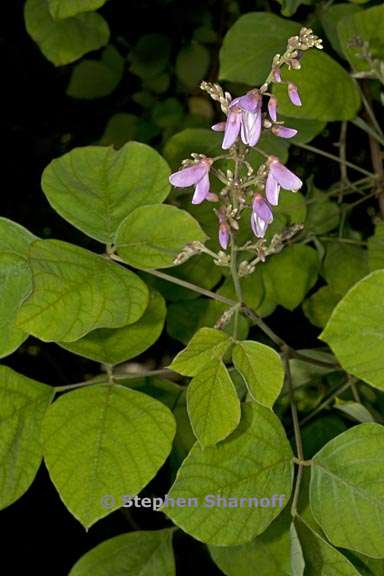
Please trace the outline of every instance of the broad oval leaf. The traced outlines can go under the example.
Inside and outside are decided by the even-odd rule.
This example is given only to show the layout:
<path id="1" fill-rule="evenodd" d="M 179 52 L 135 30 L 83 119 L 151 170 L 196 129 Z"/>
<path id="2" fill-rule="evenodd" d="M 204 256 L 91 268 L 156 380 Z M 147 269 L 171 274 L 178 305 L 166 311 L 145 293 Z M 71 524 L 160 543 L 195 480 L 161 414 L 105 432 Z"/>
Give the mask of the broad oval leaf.
<path id="1" fill-rule="evenodd" d="M 27 260 L 31 243 L 38 238 L 20 225 L 5 218 L 0 217 L 0 335 L 0 358 L 9 355 L 25 341 L 29 335 L 15 325 L 18 310 L 22 303 L 32 290 L 32 274 Z"/>
<path id="2" fill-rule="evenodd" d="M 47 0 L 27 0 L 24 9 L 25 21 L 27 32 L 38 45 L 45 57 L 57 66 L 68 64 L 78 59 L 88 52 L 99 49 L 108 43 L 110 34 L 107 22 L 98 14 L 94 12 L 79 14 L 75 16 L 61 20 L 55 20 L 50 13 Z"/>
<path id="3" fill-rule="evenodd" d="M 374 558 L 384 558 L 384 485 L 382 480 L 384 472 L 384 426 L 374 423 L 364 423 L 351 428 L 330 441 L 314 456 L 311 471 L 310 500 L 311 509 L 316 521 L 324 531 L 328 539 L 336 546 L 351 549 Z"/>
<path id="4" fill-rule="evenodd" d="M 344 54 L 355 71 L 369 71 L 372 67 L 369 61 L 365 58 L 361 58 L 361 50 L 352 44 L 355 37 L 368 44 L 368 49 L 372 55 L 373 59 L 384 60 L 384 44 L 383 40 L 384 18 L 384 5 L 380 4 L 342 19 L 337 26 L 338 37 Z"/>
<path id="5" fill-rule="evenodd" d="M 109 261 L 105 258 L 68 243 L 55 240 L 37 240 L 31 246 L 29 262 L 33 275 L 33 292 L 23 303 L 18 313 L 16 326 L 44 341 L 76 340 L 92 330 L 103 327 L 120 327 L 136 321 L 143 315 L 148 302 L 148 290 L 144 282 L 133 273 Z"/>
<path id="6" fill-rule="evenodd" d="M 213 328 L 203 327 L 196 332 L 184 350 L 183 350 L 175 357 L 170 366 L 171 369 L 185 376 L 195 376 L 205 368 L 209 364 L 213 361 L 220 361 L 224 355 L 231 343 L 231 338 L 227 333 Z"/>
<path id="7" fill-rule="evenodd" d="M 24 331 L 16 327 L 15 323 L 19 309 L 25 299 L 29 296 L 32 291 L 32 274 L 27 260 L 24 258 L 12 252 L 0 252 L 0 357 L 4 357 L 16 350 L 20 345 L 28 336 Z"/>
<path id="8" fill-rule="evenodd" d="M 0 509 L 4 508 L 11 504 L 23 495 L 30 486 L 36 475 L 42 459 L 42 448 L 40 438 L 42 420 L 53 395 L 53 388 L 24 376 L 5 366 L 0 366 Z"/>
<path id="9" fill-rule="evenodd" d="M 280 304 L 289 310 L 296 308 L 302 301 L 307 292 L 312 288 L 316 281 L 318 276 L 320 263 L 317 252 L 312 248 L 302 245 L 297 244 L 287 247 L 281 252 L 271 257 L 262 267 L 264 282 L 267 277 L 270 281 L 268 288 L 270 291 L 268 295 L 274 299 L 277 304 Z"/>
<path id="10" fill-rule="evenodd" d="M 204 242 L 207 237 L 196 220 L 187 212 L 170 205 L 149 205 L 140 207 L 127 216 L 118 229 L 115 241 L 117 252 L 125 262 L 137 268 L 143 269 L 150 268 L 164 268 L 173 265 L 176 257 L 188 244 L 194 241 Z"/>
<path id="11" fill-rule="evenodd" d="M 123 505 L 124 497 L 137 495 L 155 475 L 162 465 L 170 452 L 175 431 L 175 423 L 172 413 L 161 403 L 144 394 L 116 384 L 102 384 L 79 389 L 64 395 L 51 406 L 46 415 L 43 425 L 44 458 L 51 478 L 67 508 L 87 528 L 106 515 Z"/>
<path id="12" fill-rule="evenodd" d="M 384 345 L 383 338 L 384 310 L 382 304 L 382 297 L 384 289 L 384 270 L 378 270 L 368 275 L 353 286 L 335 308 L 320 338 L 330 346 L 344 369 L 355 376 L 380 389 L 384 389 Z"/>
<path id="13" fill-rule="evenodd" d="M 239 82 L 251 85 L 258 85 L 263 83 L 270 72 L 273 56 L 277 53 L 282 53 L 287 43 L 288 38 L 298 33 L 300 29 L 300 24 L 279 17 L 271 13 L 263 12 L 250 12 L 240 17 L 226 34 L 220 53 L 220 78 L 234 82 Z"/>
<path id="14" fill-rule="evenodd" d="M 325 278 L 333 291 L 342 297 L 348 290 L 352 286 L 358 281 L 369 273 L 368 262 L 368 253 L 362 247 L 343 243 L 336 240 L 335 242 L 328 242 L 327 247 L 326 254 L 323 265 Z"/>
<path id="15" fill-rule="evenodd" d="M 233 382 L 223 362 L 214 358 L 193 378 L 187 389 L 187 406 L 192 428 L 202 447 L 214 445 L 228 436 L 239 424 L 241 415 L 240 402 Z"/>
<path id="16" fill-rule="evenodd" d="M 303 552 L 305 564 L 305 574 L 313 576 L 360 576 L 360 573 L 356 570 L 351 562 L 338 550 L 332 546 L 319 534 L 300 517 L 296 516 L 295 524 Z"/>
<path id="17" fill-rule="evenodd" d="M 245 543 L 263 532 L 281 511 L 278 498 L 282 495 L 283 505 L 287 503 L 291 494 L 293 470 L 291 448 L 279 420 L 272 411 L 255 403 L 245 403 L 243 407 L 242 419 L 239 427 L 229 438 L 217 445 L 203 449 L 196 443 L 182 464 L 168 496 L 169 502 L 162 510 L 183 530 L 199 540 L 213 545 L 226 546 Z M 178 498 L 192 498 L 188 507 L 172 506 L 171 497 L 175 503 Z M 217 499 L 223 497 L 227 506 L 223 507 L 223 502 Z"/>
<path id="18" fill-rule="evenodd" d="M 169 193 L 170 187 L 168 179 L 170 172 L 167 164 L 157 152 L 147 145 L 136 142 L 129 142 L 117 151 L 110 147 L 92 146 L 77 148 L 59 158 L 52 161 L 44 171 L 42 178 L 42 188 L 53 208 L 64 218 L 79 229 L 100 242 L 111 243 L 118 227 L 127 215 L 139 206 L 150 203 L 162 202 Z"/>
<path id="19" fill-rule="evenodd" d="M 286 576 L 291 575 L 291 551 L 290 522 L 290 514 L 283 511 L 272 523 L 265 532 L 256 537 L 249 543 L 237 546 L 209 546 L 210 553 L 214 561 L 226 576 L 250 576 L 250 566 L 257 567 L 257 576 Z"/>
<path id="20" fill-rule="evenodd" d="M 355 82 L 340 64 L 326 54 L 313 49 L 304 55 L 301 63 L 302 67 L 299 71 L 283 69 L 282 78 L 288 80 L 297 85 L 302 102 L 302 107 L 295 106 L 289 101 L 286 84 L 275 84 L 273 90 L 278 99 L 279 113 L 295 118 L 312 119 L 322 121 L 349 120 L 355 118 L 360 106 L 360 95 Z"/>
<path id="21" fill-rule="evenodd" d="M 175 576 L 175 564 L 172 545 L 173 528 L 153 531 L 137 531 L 117 536 L 103 542 L 84 555 L 74 566 L 70 572 L 69 576 L 114 576 Z"/>
<path id="22" fill-rule="evenodd" d="M 235 368 L 239 371 L 243 378 L 250 394 L 254 400 L 268 407 L 272 407 L 280 392 L 283 385 L 284 377 L 284 372 L 282 363 L 279 354 L 270 347 L 260 343 L 252 341 L 242 341 L 235 345 L 232 356 Z"/>
<path id="23" fill-rule="evenodd" d="M 102 363 L 111 364 L 118 364 L 137 356 L 146 350 L 157 341 L 162 331 L 166 315 L 166 307 L 165 302 L 161 295 L 157 293 L 153 293 L 150 298 L 149 304 L 142 317 L 134 323 L 124 327 L 115 329 L 102 328 L 89 333 L 79 340 L 72 342 L 59 342 L 60 346 L 74 353 Z"/>
<path id="24" fill-rule="evenodd" d="M 124 59 L 114 47 L 110 45 L 103 52 L 100 61 L 95 60 L 85 59 L 74 66 L 66 93 L 73 98 L 86 99 L 91 99 L 103 97 L 111 93 L 117 86 L 122 78 L 124 67 Z"/>
<path id="25" fill-rule="evenodd" d="M 105 4 L 107 0 L 48 0 L 49 9 L 53 19 L 64 19 L 85 12 L 96 10 Z"/>

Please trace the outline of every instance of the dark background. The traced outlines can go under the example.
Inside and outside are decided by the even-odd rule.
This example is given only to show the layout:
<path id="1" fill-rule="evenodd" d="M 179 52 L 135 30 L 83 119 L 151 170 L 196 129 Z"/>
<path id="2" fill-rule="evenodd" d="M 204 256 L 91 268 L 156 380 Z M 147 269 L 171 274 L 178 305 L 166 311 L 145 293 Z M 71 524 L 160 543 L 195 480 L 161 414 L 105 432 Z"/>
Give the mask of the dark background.
<path id="1" fill-rule="evenodd" d="M 95 101 L 82 101 L 69 98 L 65 93 L 72 66 L 56 68 L 46 60 L 24 29 L 23 1 L 9 1 L 3 8 L 0 38 L 2 100 L 1 113 L 2 148 L 1 161 L 2 190 L 1 215 L 19 222 L 40 237 L 55 237 L 93 248 L 93 242 L 59 217 L 49 206 L 40 188 L 41 172 L 50 161 L 73 147 L 91 144 L 99 139 L 110 116 L 120 111 L 140 114 L 140 108 L 126 96 L 137 88 L 138 78 L 127 72 L 116 91 L 110 96 Z M 3 566 L 9 565 L 8 573 L 17 574 L 27 566 L 29 571 L 43 574 L 66 575 L 80 556 L 103 540 L 133 529 L 153 529 L 168 525 L 162 515 L 143 510 L 128 517 L 124 511 L 118 511 L 100 521 L 88 531 L 65 509 L 43 466 L 32 486 L 20 500 L 1 513 Z M 190 39 L 195 28 L 209 17 L 218 36 L 217 45 L 211 46 L 212 60 L 210 79 L 214 80 L 218 65 L 217 56 L 222 37 L 238 15 L 249 11 L 271 9 L 279 14 L 279 5 L 275 2 L 243 0 L 236 2 L 223 1 L 111 0 L 100 11 L 110 24 L 112 41 L 118 38 L 121 46 L 132 47 L 141 35 L 152 32 L 160 32 L 172 39 L 172 49 L 175 55 L 183 44 Z M 14 354 L 5 360 L 6 364 L 31 377 L 56 386 L 76 382 L 98 372 L 98 365 L 70 354 L 54 345 L 44 345 L 31 338 Z M 278 327 L 279 334 L 297 348 L 315 346 L 317 330 L 311 326 L 299 310 L 293 314 L 279 309 L 269 320 L 271 327 Z M 221 574 L 209 559 L 204 546 L 179 532 L 175 535 L 175 550 L 180 573 Z M 307 176 L 313 174 L 318 186 L 326 188 L 339 177 L 338 166 L 306 152 L 296 149 L 291 158 L 292 165 L 304 168 Z M 351 128 L 349 149 L 351 160 L 370 168 L 367 146 L 357 131 Z M 334 143 L 338 138 L 339 125 L 330 124 L 316 140 L 318 146 L 335 153 Z M 369 230 L 370 222 L 366 212 L 353 215 L 357 228 Z M 175 85 L 171 82 L 168 95 L 176 94 L 184 106 L 187 95 L 176 91 Z M 165 334 L 162 340 L 150 353 L 156 356 L 162 345 L 170 345 Z M 308 7 L 300 8 L 295 18 L 302 21 L 308 13 Z M 166 492 L 165 474 L 160 472 L 157 482 Z M 155 146 L 161 143 L 160 134 L 150 143 Z"/>

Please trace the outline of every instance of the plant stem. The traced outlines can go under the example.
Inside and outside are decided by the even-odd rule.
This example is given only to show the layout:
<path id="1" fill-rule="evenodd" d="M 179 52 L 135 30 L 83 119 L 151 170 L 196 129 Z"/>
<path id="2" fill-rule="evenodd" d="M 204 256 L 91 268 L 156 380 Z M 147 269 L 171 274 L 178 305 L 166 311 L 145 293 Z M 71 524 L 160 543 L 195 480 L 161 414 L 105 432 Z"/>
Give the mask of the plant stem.
<path id="1" fill-rule="evenodd" d="M 159 377 L 165 377 L 173 375 L 174 373 L 171 369 L 165 368 L 158 369 L 134 373 L 120 374 L 119 373 L 113 374 L 113 381 L 126 380 L 150 377 L 156 376 Z M 99 384 L 108 382 L 111 383 L 110 379 L 108 374 L 106 375 L 100 375 L 87 381 L 77 383 L 54 387 L 55 392 L 69 391 L 77 388 Z"/>
<path id="2" fill-rule="evenodd" d="M 286 382 L 289 392 L 292 420 L 293 424 L 297 457 L 300 462 L 304 460 L 304 454 L 301 433 L 297 409 L 294 396 L 294 391 L 290 369 L 288 354 L 284 354 L 285 374 Z M 303 473 L 303 464 L 299 462 L 296 478 L 291 510 L 292 517 L 297 515 L 297 508 L 300 491 L 300 487 Z"/>
<path id="3" fill-rule="evenodd" d="M 300 422 L 301 426 L 307 423 L 315 416 L 324 408 L 328 406 L 333 400 L 334 398 L 348 389 L 354 381 L 352 378 L 349 378 L 347 382 L 340 386 L 335 390 L 325 399 L 316 407 L 305 417 Z"/>
<path id="4" fill-rule="evenodd" d="M 296 143 L 291 143 L 298 147 L 312 152 L 318 154 L 335 161 L 341 163 L 341 159 L 337 156 L 322 150 L 310 145 L 301 143 Z M 348 161 L 345 161 L 344 164 L 349 167 L 367 176 L 375 177 L 375 174 L 364 169 Z"/>
<path id="5" fill-rule="evenodd" d="M 242 304 L 242 294 L 240 282 L 237 265 L 237 249 L 236 245 L 235 234 L 231 232 L 231 274 L 234 286 L 237 302 L 238 300 L 238 305 L 235 309 L 234 313 L 233 334 L 233 338 L 236 340 L 238 337 L 238 332 L 239 314 Z"/>

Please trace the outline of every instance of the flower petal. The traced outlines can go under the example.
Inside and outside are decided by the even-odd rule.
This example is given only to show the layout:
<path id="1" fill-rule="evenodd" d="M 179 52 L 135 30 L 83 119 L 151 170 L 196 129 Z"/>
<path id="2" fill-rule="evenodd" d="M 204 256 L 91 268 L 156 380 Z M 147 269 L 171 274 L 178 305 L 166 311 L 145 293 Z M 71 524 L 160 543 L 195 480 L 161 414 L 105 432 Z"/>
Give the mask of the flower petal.
<path id="1" fill-rule="evenodd" d="M 271 96 L 268 102 L 268 110 L 270 118 L 274 121 L 278 120 L 277 119 L 277 99 L 275 96 Z"/>
<path id="2" fill-rule="evenodd" d="M 288 95 L 291 102 L 296 106 L 301 106 L 302 104 L 296 85 L 292 83 L 288 83 Z"/>
<path id="3" fill-rule="evenodd" d="M 195 188 L 195 191 L 192 200 L 192 204 L 199 204 L 203 202 L 208 196 L 209 195 L 210 187 L 209 175 L 207 173 L 197 184 Z"/>
<path id="4" fill-rule="evenodd" d="M 192 185 L 197 184 L 209 171 L 209 165 L 202 163 L 198 163 L 191 166 L 185 168 L 177 172 L 172 174 L 169 178 L 170 183 L 174 186 L 179 187 L 188 187 Z"/>
<path id="5" fill-rule="evenodd" d="M 256 112 L 260 106 L 261 98 L 259 92 L 251 91 L 245 95 L 240 97 L 236 99 L 236 106 L 240 107 L 244 111 L 252 113 Z"/>
<path id="6" fill-rule="evenodd" d="M 225 224 L 220 224 L 219 229 L 219 242 L 221 247 L 225 250 L 226 250 L 229 242 L 229 237 L 228 226 Z"/>
<path id="7" fill-rule="evenodd" d="M 229 149 L 233 145 L 237 138 L 240 130 L 241 120 L 241 110 L 237 109 L 230 112 L 227 119 L 222 147 L 224 149 Z"/>
<path id="8" fill-rule="evenodd" d="M 268 223 L 271 223 L 273 219 L 273 215 L 272 211 L 270 207 L 266 201 L 260 194 L 256 194 L 254 198 L 252 208 L 254 213 L 260 218 Z"/>
<path id="9" fill-rule="evenodd" d="M 271 171 L 269 171 L 266 182 L 266 195 L 268 202 L 272 205 L 278 205 L 280 187 L 279 183 L 275 179 Z"/>
<path id="10" fill-rule="evenodd" d="M 260 138 L 261 130 L 261 114 L 259 111 L 255 113 L 243 112 L 242 116 L 241 129 L 241 138 L 244 143 L 250 146 L 255 146 Z"/>
<path id="11" fill-rule="evenodd" d="M 273 176 L 276 181 L 281 185 L 281 187 L 287 190 L 297 190 L 302 187 L 302 182 L 297 176 L 278 161 L 274 160 L 270 165 L 270 172 Z"/>
<path id="12" fill-rule="evenodd" d="M 294 137 L 297 133 L 298 132 L 296 129 L 290 128 L 283 126 L 276 126 L 272 127 L 272 132 L 277 136 L 284 138 L 290 138 Z"/>
<path id="13" fill-rule="evenodd" d="M 269 224 L 264 220 L 259 217 L 256 213 L 252 213 L 251 220 L 251 224 L 252 230 L 256 237 L 260 238 L 264 237 Z"/>
<path id="14" fill-rule="evenodd" d="M 221 122 L 220 122 L 212 126 L 211 127 L 212 130 L 216 132 L 223 132 L 225 131 L 226 123 L 225 121 Z"/>
<path id="15" fill-rule="evenodd" d="M 278 68 L 274 68 L 273 71 L 273 78 L 275 82 L 280 83 L 282 81 L 281 76 L 280 69 Z"/>

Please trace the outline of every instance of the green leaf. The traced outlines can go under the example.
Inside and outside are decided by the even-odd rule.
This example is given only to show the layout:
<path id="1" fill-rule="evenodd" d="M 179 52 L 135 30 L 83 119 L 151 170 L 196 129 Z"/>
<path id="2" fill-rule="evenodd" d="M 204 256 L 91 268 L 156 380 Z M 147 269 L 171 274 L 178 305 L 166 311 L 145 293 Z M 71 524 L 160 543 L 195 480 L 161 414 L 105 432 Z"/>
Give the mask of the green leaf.
<path id="1" fill-rule="evenodd" d="M 169 493 L 169 498 L 193 498 L 189 507 L 173 506 L 169 503 L 163 510 L 178 526 L 197 539 L 213 545 L 226 546 L 245 543 L 263 532 L 281 511 L 278 502 L 273 500 L 274 495 L 283 495 L 284 505 L 289 501 L 292 485 L 292 452 L 279 419 L 270 410 L 255 403 L 245 403 L 243 407 L 242 419 L 239 427 L 229 438 L 217 445 L 203 449 L 196 443 L 178 471 L 177 477 Z M 226 508 L 218 497 L 225 498 Z M 257 502 L 252 498 L 259 498 Z"/>
<path id="2" fill-rule="evenodd" d="M 333 291 L 338 295 L 342 296 L 359 280 L 369 273 L 367 258 L 367 251 L 358 246 L 347 244 L 340 242 L 336 241 L 327 243 L 327 249 L 324 261 L 324 274 L 327 281 Z"/>
<path id="3" fill-rule="evenodd" d="M 0 311 L 0 357 L 7 356 L 17 349 L 29 335 L 15 326 L 18 311 L 25 298 L 32 292 L 32 273 L 27 260 L 31 243 L 36 239 L 28 230 L 13 222 L 4 218 L 0 218 L 0 300 L 1 304 Z"/>
<path id="4" fill-rule="evenodd" d="M 73 68 L 69 84 L 66 91 L 69 96 L 80 99 L 91 99 L 103 97 L 113 92 L 119 83 L 122 77 L 124 65 L 124 60 L 118 52 L 113 46 L 108 46 L 103 52 L 100 61 L 92 60 L 84 60 L 77 64 Z"/>
<path id="5" fill-rule="evenodd" d="M 264 299 L 265 293 L 265 289 L 261 271 L 261 267 L 256 267 L 255 271 L 251 274 L 240 278 L 240 284 L 243 300 L 250 308 L 257 310 Z M 231 278 L 227 278 L 223 285 L 217 290 L 217 293 L 235 301 L 237 299 L 232 279 Z"/>
<path id="6" fill-rule="evenodd" d="M 66 341 L 77 340 L 88 332 L 97 328 L 117 328 L 137 321 L 143 314 L 148 302 L 148 290 L 145 284 L 133 273 L 109 261 L 105 258 L 65 242 L 54 240 L 38 240 L 33 243 L 30 253 L 30 264 L 33 275 L 33 292 L 20 308 L 16 323 L 18 327 L 44 341 Z"/>
<path id="7" fill-rule="evenodd" d="M 375 226 L 375 230 L 374 235 L 368 238 L 368 266 L 371 271 L 384 268 L 384 223 L 380 223 Z"/>
<path id="8" fill-rule="evenodd" d="M 115 329 L 102 328 L 89 333 L 81 339 L 74 342 L 59 342 L 59 345 L 72 352 L 99 362 L 114 365 L 128 360 L 137 356 L 142 353 L 155 343 L 159 338 L 163 328 L 166 314 L 166 308 L 164 300 L 160 294 L 154 292 L 151 296 L 148 306 L 141 318 L 134 323 L 124 327 Z"/>
<path id="9" fill-rule="evenodd" d="M 314 456 L 311 470 L 310 503 L 313 515 L 331 543 L 336 546 L 355 550 L 374 558 L 384 558 L 384 485 L 382 481 L 384 470 L 384 427 L 373 422 L 355 426 L 332 440 Z"/>
<path id="10" fill-rule="evenodd" d="M 275 301 L 289 310 L 296 308 L 302 301 L 307 292 L 311 289 L 317 280 L 319 269 L 319 262 L 317 252 L 313 249 L 307 246 L 296 244 L 286 248 L 280 253 L 272 256 L 263 266 L 263 274 L 265 274 L 271 279 L 271 287 Z"/>
<path id="11" fill-rule="evenodd" d="M 222 359 L 231 343 L 231 339 L 229 335 L 222 331 L 212 328 L 205 327 L 198 330 L 191 339 L 186 348 L 179 353 L 174 359 L 169 367 L 173 370 L 185 376 L 195 376 L 206 368 L 213 361 L 218 361 Z"/>
<path id="12" fill-rule="evenodd" d="M 143 269 L 150 268 L 165 268 L 173 265 L 176 257 L 188 244 L 194 241 L 204 242 L 207 237 L 196 220 L 187 212 L 170 205 L 151 205 L 139 207 L 125 218 L 118 229 L 115 242 L 118 254 L 129 264 L 135 267 Z"/>
<path id="13" fill-rule="evenodd" d="M 74 566 L 68 576 L 87 576 L 91 574 L 95 576 L 160 576 L 175 576 L 175 565 L 172 546 L 172 537 L 174 529 L 167 529 L 152 531 L 138 531 L 120 535 L 103 542 L 84 555 Z"/>
<path id="14" fill-rule="evenodd" d="M 367 408 L 358 402 L 346 401 L 340 401 L 335 404 L 335 409 L 347 415 L 361 423 L 370 422 L 375 422 L 373 417 Z"/>
<path id="15" fill-rule="evenodd" d="M 342 367 L 350 373 L 380 389 L 384 389 L 384 349 L 383 336 L 384 314 L 382 303 L 382 296 L 384 288 L 384 271 L 378 270 L 365 277 L 352 287 L 335 308 L 330 319 L 320 337 L 324 341 L 331 347 Z"/>
<path id="16" fill-rule="evenodd" d="M 257 567 L 257 576 L 284 576 L 291 575 L 291 564 L 290 560 L 291 544 L 290 531 L 289 533 L 290 519 L 289 514 L 283 511 L 273 522 L 264 533 L 259 535 L 249 543 L 237 546 L 209 546 L 210 553 L 214 561 L 226 576 L 249 576 L 250 572 L 250 567 Z"/>
<path id="17" fill-rule="evenodd" d="M 282 78 L 291 81 L 297 85 L 302 102 L 302 107 L 295 106 L 289 101 L 286 84 L 274 84 L 273 92 L 278 98 L 280 114 L 296 118 L 311 119 L 322 121 L 348 120 L 355 118 L 360 106 L 360 95 L 355 82 L 339 64 L 329 56 L 316 50 L 311 50 L 303 56 L 300 71 L 283 69 Z"/>
<path id="18" fill-rule="evenodd" d="M 332 546 L 319 534 L 314 530 L 301 518 L 297 516 L 295 524 L 299 538 L 301 543 L 306 567 L 305 574 L 309 574 L 312 576 L 359 576 L 359 572 L 352 565 L 347 558 Z"/>
<path id="19" fill-rule="evenodd" d="M 258 85 L 263 83 L 270 72 L 273 56 L 277 53 L 283 53 L 289 37 L 298 33 L 300 29 L 300 24 L 283 19 L 271 13 L 263 12 L 250 12 L 240 17 L 226 34 L 220 53 L 220 78 L 234 82 L 244 83 L 250 85 Z"/>
<path id="20" fill-rule="evenodd" d="M 135 47 L 128 56 L 128 60 L 131 62 L 130 71 L 134 74 L 145 80 L 159 75 L 166 67 L 169 59 L 171 47 L 170 39 L 166 36 L 154 33 L 142 36 Z"/>
<path id="21" fill-rule="evenodd" d="M 296 11 L 300 5 L 305 4 L 305 5 L 309 5 L 313 3 L 313 0 L 276 0 L 282 5 L 281 12 L 284 16 L 291 17 Z"/>
<path id="22" fill-rule="evenodd" d="M 343 420 L 334 414 L 329 414 L 325 413 L 320 417 L 312 420 L 302 428 L 302 439 L 304 455 L 305 459 L 310 459 L 328 442 L 345 431 L 347 428 Z"/>
<path id="23" fill-rule="evenodd" d="M 53 19 L 63 19 L 71 17 L 81 13 L 96 10 L 105 4 L 107 0 L 48 0 L 49 10 Z"/>
<path id="24" fill-rule="evenodd" d="M 359 6 L 352 4 L 343 3 L 341 4 L 332 5 L 320 12 L 320 21 L 333 49 L 337 52 L 339 56 L 344 57 L 344 54 L 340 42 L 337 29 L 339 22 L 344 18 L 361 11 Z"/>
<path id="25" fill-rule="evenodd" d="M 112 146 L 116 149 L 120 148 L 129 141 L 134 140 L 141 142 L 148 142 L 154 137 L 158 135 L 161 130 L 148 120 L 133 114 L 123 113 L 117 113 L 110 117 L 103 134 L 99 142 L 101 146 Z"/>
<path id="26" fill-rule="evenodd" d="M 236 344 L 233 351 L 233 360 L 235 368 L 238 370 L 244 379 L 250 394 L 256 401 L 268 407 L 272 407 L 280 392 L 283 384 L 284 376 L 284 372 L 281 360 L 279 354 L 270 347 L 254 341 L 244 341 Z"/>
<path id="27" fill-rule="evenodd" d="M 240 421 L 240 404 L 236 389 L 228 372 L 222 361 L 214 358 L 192 379 L 187 390 L 187 402 L 188 412 L 195 435 L 203 448 L 214 445 L 225 438 L 234 431 Z"/>
<path id="28" fill-rule="evenodd" d="M 44 171 L 42 179 L 42 188 L 51 205 L 60 215 L 82 231 L 101 242 L 111 243 L 118 227 L 125 217 L 136 208 L 148 203 L 162 202 L 169 193 L 170 185 L 168 181 L 169 169 L 165 161 L 155 150 L 144 144 L 136 142 L 130 142 L 117 151 L 110 147 L 106 148 L 95 146 L 77 148 L 50 163 Z"/>
<path id="29" fill-rule="evenodd" d="M 11 252 L 23 257 L 28 257 L 30 246 L 33 241 L 37 239 L 32 233 L 17 223 L 0 216 L 0 251 Z"/>
<path id="30" fill-rule="evenodd" d="M 40 439 L 41 424 L 46 410 L 53 396 L 53 388 L 24 376 L 5 366 L 0 366 L 0 460 L 1 464 L 0 483 L 0 509 L 4 508 L 14 502 L 24 494 L 30 486 L 36 475 L 42 459 L 42 451 Z"/>
<path id="31" fill-rule="evenodd" d="M 108 24 L 100 15 L 94 12 L 81 14 L 61 20 L 54 20 L 51 15 L 47 0 L 26 0 L 24 14 L 27 32 L 38 45 L 45 57 L 57 66 L 68 64 L 77 60 L 88 52 L 99 49 L 108 43 L 110 35 Z"/>
<path id="32" fill-rule="evenodd" d="M 44 458 L 51 478 L 63 501 L 72 514 L 87 528 L 112 511 L 122 506 L 124 502 L 123 496 L 134 496 L 144 488 L 162 466 L 170 451 L 175 431 L 175 423 L 171 412 L 161 403 L 143 394 L 115 384 L 102 384 L 76 390 L 64 395 L 51 406 L 46 415 L 43 425 Z M 102 500 L 104 495 L 109 496 L 109 501 Z"/>
<path id="33" fill-rule="evenodd" d="M 342 19 L 337 26 L 337 30 L 341 46 L 345 56 L 355 71 L 363 71 L 370 70 L 371 66 L 368 61 L 359 55 L 360 50 L 355 47 L 350 46 L 351 40 L 357 37 L 369 45 L 369 50 L 372 54 L 373 58 L 384 59 L 384 43 L 382 31 L 384 26 L 384 5 L 381 4 L 356 13 L 348 17 Z"/>
<path id="34" fill-rule="evenodd" d="M 0 252 L 0 300 L 1 304 L 0 311 L 0 357 L 7 356 L 19 347 L 22 342 L 29 336 L 23 331 L 15 326 L 16 317 L 23 302 L 32 292 L 32 274 L 27 260 L 11 252 Z"/>
<path id="35" fill-rule="evenodd" d="M 175 67 L 175 72 L 177 77 L 185 87 L 191 90 L 197 86 L 201 80 L 203 80 L 209 68 L 210 60 L 210 54 L 207 48 L 197 42 L 193 42 L 188 46 L 183 47 L 178 54 Z"/>
<path id="36" fill-rule="evenodd" d="M 320 289 L 303 302 L 303 310 L 305 315 L 313 325 L 322 328 L 324 328 L 328 321 L 335 307 L 340 300 L 341 296 L 334 291 L 330 286 L 322 286 Z"/>
<path id="37" fill-rule="evenodd" d="M 340 216 L 340 207 L 335 203 L 330 201 L 324 192 L 312 188 L 310 197 L 307 208 L 307 217 L 305 223 L 305 229 L 308 234 L 319 235 L 325 234 L 337 227 Z"/>

